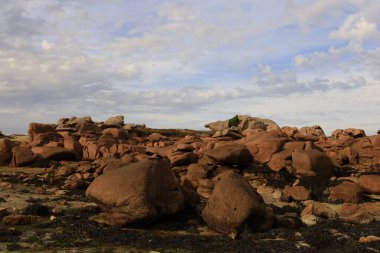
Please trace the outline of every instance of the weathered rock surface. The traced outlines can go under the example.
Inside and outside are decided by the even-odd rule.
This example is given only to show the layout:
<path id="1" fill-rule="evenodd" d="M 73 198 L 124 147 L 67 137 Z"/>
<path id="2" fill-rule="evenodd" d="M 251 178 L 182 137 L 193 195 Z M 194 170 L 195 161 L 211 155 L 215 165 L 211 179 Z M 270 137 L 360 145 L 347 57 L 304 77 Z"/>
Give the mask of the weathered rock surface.
<path id="1" fill-rule="evenodd" d="M 7 165 L 11 162 L 12 158 L 12 149 L 15 145 L 11 140 L 7 139 L 0 139 L 0 165 Z"/>
<path id="2" fill-rule="evenodd" d="M 195 190 L 197 189 L 199 185 L 199 181 L 207 178 L 208 169 L 206 165 L 198 164 L 192 164 L 188 166 L 188 168 L 187 173 L 180 178 L 181 182 L 181 184 L 187 187 Z"/>
<path id="3" fill-rule="evenodd" d="M 367 192 L 369 193 L 380 194 L 380 175 L 363 175 L 359 177 L 358 182 L 361 187 Z"/>
<path id="4" fill-rule="evenodd" d="M 14 167 L 20 167 L 30 165 L 39 157 L 37 155 L 33 153 L 29 146 L 17 146 L 12 149 L 13 158 L 12 156 L 11 166 Z"/>
<path id="5" fill-rule="evenodd" d="M 32 168 L 9 168 L 3 165 L 0 177 L 1 198 L 0 218 L 17 213 L 25 208 L 17 209 L 9 199 L 13 199 L 13 192 L 29 187 L 23 194 L 39 194 L 38 199 L 44 201 L 46 195 L 55 198 L 64 197 L 56 207 L 66 206 L 65 202 L 70 199 L 75 202 L 83 197 L 81 193 L 87 189 L 87 196 L 93 201 L 94 213 L 97 202 L 103 213 L 90 218 L 109 225 L 147 224 L 176 213 L 185 208 L 183 217 L 193 216 L 186 226 L 193 226 L 198 220 L 207 229 L 197 215 L 201 215 L 211 229 L 234 238 L 244 231 L 244 241 L 247 235 L 255 237 L 263 234 L 248 235 L 248 230 L 259 231 L 270 228 L 274 224 L 281 231 L 288 229 L 299 229 L 301 222 L 309 228 L 299 232 L 311 237 L 310 231 L 325 228 L 326 224 L 334 224 L 334 228 L 352 226 L 367 226 L 376 227 L 379 220 L 380 180 L 380 135 L 367 136 L 362 129 L 337 129 L 330 137 L 318 126 L 298 128 L 294 127 L 280 127 L 273 121 L 242 115 L 238 115 L 228 120 L 209 124 L 213 132 L 169 129 L 153 129 L 133 124 L 124 125 L 123 117 L 115 116 L 104 122 L 93 122 L 91 118 L 62 118 L 55 124 L 31 123 L 29 130 L 29 143 L 24 135 L 3 136 L 0 140 L 0 164 L 15 167 L 28 165 Z M 53 225 L 63 224 L 66 216 L 60 216 Z M 33 218 L 33 223 L 39 223 L 44 217 Z M 313 240 L 309 238 L 307 242 L 312 244 Z M 30 171 L 39 171 L 32 175 Z M 14 224 L 18 223 L 14 217 Z"/>
<path id="6" fill-rule="evenodd" d="M 64 161 L 75 161 L 77 158 L 77 154 L 72 150 L 67 149 L 63 147 L 55 147 L 46 146 L 42 147 L 38 147 L 32 148 L 32 152 L 37 155 L 38 155 L 43 159 L 47 160 Z"/>
<path id="7" fill-rule="evenodd" d="M 5 216 L 3 219 L 4 224 L 7 225 L 26 225 L 31 223 L 31 217 L 27 215 L 15 214 L 10 214 L 12 215 Z"/>
<path id="8" fill-rule="evenodd" d="M 202 216 L 209 226 L 219 232 L 228 235 L 234 239 L 244 227 L 246 225 L 255 230 L 261 230 L 272 227 L 273 217 L 271 217 L 271 213 L 266 208 L 262 198 L 250 185 L 244 178 L 237 174 L 228 172 L 217 175 L 216 179 L 217 183 L 202 213 Z"/>
<path id="9" fill-rule="evenodd" d="M 337 214 L 342 221 L 356 223 L 369 223 L 377 220 L 378 222 L 380 219 L 380 202 L 370 203 L 372 202 L 367 202 L 357 205 L 358 204 L 345 203 L 340 206 L 337 210 Z"/>
<path id="10" fill-rule="evenodd" d="M 308 127 L 304 127 L 300 128 L 296 134 L 294 134 L 294 138 L 297 140 L 314 141 L 316 141 L 320 139 L 320 138 L 324 138 L 326 137 L 324 132 L 320 126 L 316 125 L 317 126 Z"/>
<path id="11" fill-rule="evenodd" d="M 345 181 L 341 183 L 334 187 L 330 188 L 330 192 L 329 199 L 333 201 L 337 201 L 342 200 L 343 202 L 350 203 L 359 203 L 362 199 L 363 190 L 362 189 L 359 185 L 353 182 Z"/>
<path id="12" fill-rule="evenodd" d="M 268 167 L 272 170 L 278 172 L 283 169 L 287 167 L 287 166 L 291 166 L 292 151 L 290 150 L 286 150 L 286 149 L 282 151 L 273 155 L 272 156 L 268 164 Z"/>
<path id="13" fill-rule="evenodd" d="M 285 198 L 289 200 L 290 199 L 301 201 L 310 199 L 311 191 L 305 187 L 303 186 L 285 186 L 284 190 L 282 192 Z"/>
<path id="14" fill-rule="evenodd" d="M 34 140 L 36 136 L 36 134 L 40 134 L 52 132 L 56 132 L 55 131 L 54 127 L 48 124 L 36 123 L 30 123 L 29 126 L 28 133 L 29 137 L 29 141 L 31 144 Z"/>
<path id="15" fill-rule="evenodd" d="M 170 164 L 162 160 L 153 160 L 147 159 L 142 161 L 113 170 L 96 178 L 86 191 L 86 195 L 90 198 L 94 200 L 105 213 L 103 214 L 104 222 L 111 225 L 123 225 L 131 223 L 148 223 L 165 216 L 174 214 L 182 209 L 184 202 L 183 196 L 170 169 Z"/>
<path id="16" fill-rule="evenodd" d="M 296 169 L 296 173 L 301 176 L 314 177 L 323 178 L 327 178 L 331 176 L 333 172 L 333 164 L 330 158 L 323 153 L 317 150 L 295 150 L 292 154 L 292 166 Z"/>
<path id="17" fill-rule="evenodd" d="M 254 160 L 255 161 L 259 163 L 266 163 L 270 161 L 273 155 L 281 150 L 285 142 L 283 139 L 277 137 L 270 134 L 263 134 L 253 139 L 253 140 L 246 143 L 247 147 L 249 151 L 252 155 Z"/>
<path id="18" fill-rule="evenodd" d="M 78 123 L 76 126 L 76 128 L 80 134 L 83 134 L 89 132 L 100 133 L 102 129 L 95 124 L 90 122 L 84 121 L 85 122 Z"/>
<path id="19" fill-rule="evenodd" d="M 172 166 L 184 166 L 190 164 L 195 163 L 198 161 L 198 157 L 195 153 L 189 152 L 180 152 L 176 151 L 171 153 L 168 155 L 169 162 L 170 161 Z"/>
<path id="20" fill-rule="evenodd" d="M 252 156 L 246 146 L 242 144 L 232 143 L 228 143 L 230 144 L 225 144 L 221 146 L 210 150 L 206 152 L 206 155 L 211 158 L 214 159 L 217 163 L 227 165 L 243 165 L 252 161 Z"/>
<path id="21" fill-rule="evenodd" d="M 122 115 L 117 115 L 119 116 L 114 116 L 106 120 L 106 121 L 103 123 L 109 127 L 122 127 L 124 124 L 124 116 Z"/>
<path id="22" fill-rule="evenodd" d="M 273 121 L 268 119 L 264 119 L 256 117 L 252 117 L 247 115 L 237 115 L 232 118 L 228 120 L 212 122 L 205 125 L 205 127 L 210 129 L 214 131 L 220 131 L 222 130 L 235 128 L 237 130 L 241 132 L 247 129 L 260 129 L 266 131 L 275 131 L 273 132 L 281 131 L 280 127 Z"/>

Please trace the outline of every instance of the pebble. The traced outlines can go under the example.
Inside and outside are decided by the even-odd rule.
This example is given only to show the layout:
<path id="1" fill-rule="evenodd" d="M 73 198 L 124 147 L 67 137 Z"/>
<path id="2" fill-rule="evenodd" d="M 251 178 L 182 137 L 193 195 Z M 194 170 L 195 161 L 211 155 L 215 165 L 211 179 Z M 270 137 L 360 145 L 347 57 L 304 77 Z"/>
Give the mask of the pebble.
<path id="1" fill-rule="evenodd" d="M 301 241 L 297 243 L 296 246 L 298 248 L 310 248 L 310 245 L 308 243 Z"/>
<path id="2" fill-rule="evenodd" d="M 380 241 L 380 237 L 371 235 L 369 236 L 364 236 L 360 237 L 359 242 L 362 243 L 369 243 L 373 242 Z"/>
<path id="3" fill-rule="evenodd" d="M 11 183 L 7 182 L 0 182 L 0 188 L 5 189 L 14 189 L 14 187 Z"/>
<path id="4" fill-rule="evenodd" d="M 31 217 L 26 215 L 14 214 L 3 217 L 5 218 L 3 220 L 3 221 L 5 225 L 24 225 L 31 224 Z"/>
<path id="5" fill-rule="evenodd" d="M 0 210 L 0 218 L 1 218 L 8 215 L 8 211 L 7 208 L 1 207 Z"/>

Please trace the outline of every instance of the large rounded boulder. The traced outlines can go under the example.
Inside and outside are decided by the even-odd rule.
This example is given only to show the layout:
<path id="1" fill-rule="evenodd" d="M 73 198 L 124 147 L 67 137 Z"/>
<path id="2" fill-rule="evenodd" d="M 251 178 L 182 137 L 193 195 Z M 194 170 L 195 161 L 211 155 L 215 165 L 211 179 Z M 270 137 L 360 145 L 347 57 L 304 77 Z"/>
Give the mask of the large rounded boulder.
<path id="1" fill-rule="evenodd" d="M 243 165 L 252 161 L 252 156 L 245 145 L 236 143 L 229 143 L 220 146 L 216 148 L 210 150 L 206 152 L 206 155 L 216 161 L 217 163 L 225 165 Z"/>
<path id="2" fill-rule="evenodd" d="M 292 152 L 292 165 L 295 169 L 297 174 L 301 176 L 312 177 L 325 178 L 329 178 L 333 174 L 333 170 L 334 166 L 330 158 L 324 153 L 320 151 L 312 149 L 313 150 L 296 150 Z"/>
<path id="3" fill-rule="evenodd" d="M 41 147 L 35 147 L 31 149 L 34 154 L 38 154 L 40 158 L 45 160 L 64 161 L 75 161 L 77 158 L 77 154 L 72 150 L 62 147 L 56 147 L 45 146 Z"/>
<path id="4" fill-rule="evenodd" d="M 123 225 L 133 223 L 150 223 L 162 217 L 174 214 L 182 209 L 184 204 L 184 198 L 171 171 L 169 162 L 157 159 L 146 159 L 136 163 L 121 167 L 110 171 L 96 178 L 86 191 L 86 196 L 95 201 L 104 212 L 102 215 L 102 222 L 111 225 Z"/>
<path id="5" fill-rule="evenodd" d="M 124 124 L 124 116 L 122 115 L 116 115 L 118 116 L 114 116 L 106 120 L 104 123 L 107 127 L 117 127 L 121 128 Z"/>
<path id="6" fill-rule="evenodd" d="M 30 148 L 29 146 L 23 146 L 25 145 L 21 146 L 16 146 L 12 148 L 12 156 L 11 167 L 19 167 L 28 166 L 30 165 L 37 160 L 38 156 L 39 155 L 34 154 Z"/>
<path id="7" fill-rule="evenodd" d="M 380 175 L 361 175 L 358 180 L 359 185 L 363 188 L 366 192 L 376 194 L 380 194 Z"/>
<path id="8" fill-rule="evenodd" d="M 246 144 L 249 151 L 252 155 L 255 162 L 262 163 L 268 163 L 271 159 L 273 155 L 281 150 L 285 143 L 285 140 L 276 136 L 266 133 L 261 133 L 263 134 L 258 134 L 256 138 L 256 136 L 251 136 Z"/>
<path id="9" fill-rule="evenodd" d="M 202 217 L 207 222 L 208 226 L 216 231 L 234 238 L 247 226 L 254 230 L 258 231 L 267 229 L 271 227 L 273 222 L 273 214 L 266 206 L 262 198 L 254 189 L 243 177 L 236 173 L 230 172 L 225 172 L 216 176 L 215 180 L 217 183 L 202 213 Z"/>

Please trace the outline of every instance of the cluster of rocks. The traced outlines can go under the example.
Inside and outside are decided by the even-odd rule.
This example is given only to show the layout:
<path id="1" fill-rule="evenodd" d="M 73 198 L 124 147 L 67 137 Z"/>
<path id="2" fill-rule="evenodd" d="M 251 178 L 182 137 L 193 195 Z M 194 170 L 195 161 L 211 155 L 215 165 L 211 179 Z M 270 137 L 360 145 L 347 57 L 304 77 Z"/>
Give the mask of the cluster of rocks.
<path id="1" fill-rule="evenodd" d="M 271 120 L 241 115 L 237 115 L 231 119 L 206 124 L 213 131 L 207 135 L 203 134 L 169 137 L 156 133 L 145 136 L 140 134 L 146 127 L 142 125 L 124 124 L 124 116 L 115 116 L 103 122 L 93 122 L 90 117 L 61 119 L 55 124 L 30 123 L 28 132 L 29 142 L 15 142 L 6 138 L 0 139 L 0 164 L 14 167 L 50 165 L 50 169 L 42 176 L 46 183 L 58 185 L 64 189 L 86 189 L 86 196 L 95 202 L 103 212 L 93 220 L 114 226 L 152 223 L 163 217 L 175 214 L 186 208 L 199 214 L 209 227 L 220 233 L 236 238 L 243 230 L 262 231 L 277 226 L 296 228 L 303 225 L 311 226 L 324 219 L 338 219 L 344 222 L 363 223 L 378 221 L 380 216 L 380 134 L 368 137 L 362 129 L 337 130 L 328 138 L 320 126 L 305 127 L 298 129 L 294 127 L 281 127 Z"/>

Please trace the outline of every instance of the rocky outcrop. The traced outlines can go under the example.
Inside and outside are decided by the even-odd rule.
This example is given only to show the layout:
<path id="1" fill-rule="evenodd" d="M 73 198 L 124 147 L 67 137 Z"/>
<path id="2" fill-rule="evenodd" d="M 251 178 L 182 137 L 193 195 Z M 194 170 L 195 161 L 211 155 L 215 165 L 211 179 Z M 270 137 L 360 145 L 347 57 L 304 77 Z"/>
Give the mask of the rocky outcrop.
<path id="1" fill-rule="evenodd" d="M 37 134 L 52 133 L 52 132 L 54 133 L 55 132 L 55 128 L 52 125 L 39 123 L 30 123 L 29 126 L 28 132 L 29 138 L 29 142 L 32 143 L 35 139 Z"/>
<path id="2" fill-rule="evenodd" d="M 85 121 L 80 123 L 79 123 L 75 125 L 76 128 L 79 133 L 80 134 L 84 134 L 88 132 L 100 133 L 102 129 L 95 124 L 90 122 Z"/>
<path id="3" fill-rule="evenodd" d="M 370 171 L 380 163 L 380 135 L 370 136 L 365 135 L 364 131 L 357 129 L 347 129 L 342 131 L 337 130 L 333 132 L 333 136 L 323 140 L 321 140 L 316 144 L 321 147 L 326 154 L 333 159 L 335 163 L 341 166 L 344 165 L 349 165 L 354 166 L 363 171 Z"/>
<path id="4" fill-rule="evenodd" d="M 273 121 L 268 119 L 264 119 L 256 117 L 252 117 L 247 115 L 237 115 L 232 118 L 228 120 L 212 122 L 205 125 L 205 127 L 210 129 L 214 131 L 214 132 L 223 130 L 228 129 L 235 129 L 241 132 L 247 129 L 260 129 L 266 131 L 281 132 L 281 130 L 279 126 Z"/>
<path id="5" fill-rule="evenodd" d="M 186 215 L 200 215 L 211 229 L 234 238 L 244 231 L 260 231 L 271 228 L 273 224 L 277 227 L 298 229 L 302 224 L 311 226 L 326 219 L 333 219 L 355 223 L 368 223 L 379 220 L 380 178 L 380 135 L 368 136 L 360 129 L 336 130 L 331 137 L 326 135 L 320 126 L 298 128 L 292 127 L 280 128 L 274 121 L 241 115 L 237 115 L 229 120 L 208 124 L 214 132 L 199 131 L 152 129 L 132 124 L 125 125 L 123 116 L 112 117 L 104 122 L 93 122 L 91 118 L 64 118 L 53 124 L 30 123 L 28 142 L 15 136 L 15 142 L 8 139 L 0 139 L 0 161 L 2 165 L 23 166 L 50 167 L 41 171 L 37 176 L 31 177 L 20 168 L 7 174 L 26 184 L 40 180 L 42 185 L 34 190 L 39 193 L 67 194 L 72 190 L 80 191 L 87 189 L 86 195 L 99 206 L 102 213 L 90 219 L 113 226 L 148 224 L 186 209 Z M 14 183 L 7 179 L 0 182 L 0 188 L 7 190 L 15 189 Z"/>
<path id="6" fill-rule="evenodd" d="M 311 141 L 319 141 L 317 140 L 326 138 L 326 136 L 324 132 L 320 126 L 316 125 L 317 126 L 307 127 L 303 127 L 298 130 L 293 136 L 296 140 Z"/>

